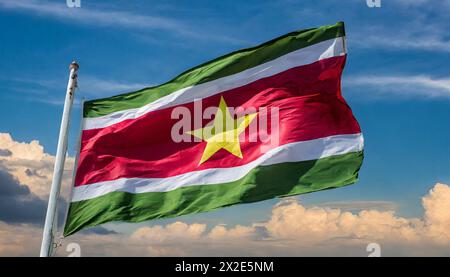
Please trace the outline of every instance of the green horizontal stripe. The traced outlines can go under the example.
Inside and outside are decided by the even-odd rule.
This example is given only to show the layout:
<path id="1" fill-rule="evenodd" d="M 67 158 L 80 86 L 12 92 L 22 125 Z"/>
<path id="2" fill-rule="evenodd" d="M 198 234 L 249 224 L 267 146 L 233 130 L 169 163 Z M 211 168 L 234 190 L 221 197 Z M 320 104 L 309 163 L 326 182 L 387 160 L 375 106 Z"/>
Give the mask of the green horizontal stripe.
<path id="1" fill-rule="evenodd" d="M 255 47 L 239 50 L 215 59 L 188 70 L 168 82 L 158 86 L 146 88 L 133 92 L 106 98 L 87 101 L 84 104 L 84 117 L 97 117 L 109 114 L 118 111 L 141 107 L 158 99 L 186 87 L 207 82 L 231 75 L 273 60 L 290 52 L 321 42 L 326 40 L 344 36 L 344 23 L 340 22 L 334 25 L 324 26 L 317 28 L 296 31 L 277 38 Z"/>
<path id="2" fill-rule="evenodd" d="M 152 219 L 172 217 L 214 210 L 218 208 L 236 204 L 254 202 L 279 197 L 301 194 L 348 185 L 357 181 L 359 169 L 363 159 L 363 151 L 334 156 L 316 160 L 286 163 L 257 167 L 253 169 L 242 179 L 229 183 L 214 185 L 203 185 L 183 187 L 169 192 L 153 192 L 137 194 L 122 192 L 114 192 L 92 199 L 71 203 L 68 214 L 64 232 L 64 236 L 70 235 L 86 227 L 93 226 L 112 221 L 138 222 Z"/>

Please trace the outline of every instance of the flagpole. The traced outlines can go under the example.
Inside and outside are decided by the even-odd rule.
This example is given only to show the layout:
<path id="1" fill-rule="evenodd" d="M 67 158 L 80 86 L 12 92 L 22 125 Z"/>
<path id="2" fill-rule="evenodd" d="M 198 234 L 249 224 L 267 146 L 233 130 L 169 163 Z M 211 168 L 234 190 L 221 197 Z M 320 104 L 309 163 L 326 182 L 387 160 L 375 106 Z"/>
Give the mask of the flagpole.
<path id="1" fill-rule="evenodd" d="M 75 61 L 69 65 L 70 73 L 66 93 L 62 118 L 61 121 L 59 136 L 53 174 L 52 182 L 49 199 L 46 215 L 40 254 L 41 257 L 46 257 L 51 256 L 53 248 L 53 238 L 56 214 L 57 214 L 57 202 L 60 192 L 61 182 L 64 168 L 64 164 L 67 151 L 68 134 L 68 130 L 70 122 L 70 118 L 73 102 L 75 89 L 77 85 L 77 73 L 79 66 Z"/>
<path id="2" fill-rule="evenodd" d="M 83 127 L 83 110 L 85 99 L 84 97 L 82 98 L 80 108 L 81 106 L 80 118 L 80 122 L 79 127 L 77 144 L 75 148 L 76 153 L 72 173 L 72 179 L 68 198 L 69 202 L 67 206 L 63 222 L 63 225 L 62 230 L 64 230 L 67 219 L 68 214 L 70 207 L 70 202 L 72 198 L 75 181 L 77 166 L 78 168 L 78 163 L 80 154 L 81 142 L 81 138 Z"/>

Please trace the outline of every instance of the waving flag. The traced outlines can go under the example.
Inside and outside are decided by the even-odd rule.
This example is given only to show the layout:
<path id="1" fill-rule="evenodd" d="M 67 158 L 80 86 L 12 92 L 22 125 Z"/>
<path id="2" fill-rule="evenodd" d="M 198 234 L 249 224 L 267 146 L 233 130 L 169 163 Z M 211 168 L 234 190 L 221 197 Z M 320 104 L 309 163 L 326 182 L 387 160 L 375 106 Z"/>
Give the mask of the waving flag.
<path id="1" fill-rule="evenodd" d="M 81 145 L 70 206 L 64 232 L 66 236 L 86 227 L 112 221 L 136 222 L 208 211 L 231 205 L 305 193 L 356 183 L 363 158 L 363 139 L 360 128 L 349 107 L 341 95 L 340 80 L 346 57 L 344 24 L 338 24 L 293 32 L 255 47 L 236 51 L 191 69 L 162 85 L 108 98 L 85 102 Z"/>

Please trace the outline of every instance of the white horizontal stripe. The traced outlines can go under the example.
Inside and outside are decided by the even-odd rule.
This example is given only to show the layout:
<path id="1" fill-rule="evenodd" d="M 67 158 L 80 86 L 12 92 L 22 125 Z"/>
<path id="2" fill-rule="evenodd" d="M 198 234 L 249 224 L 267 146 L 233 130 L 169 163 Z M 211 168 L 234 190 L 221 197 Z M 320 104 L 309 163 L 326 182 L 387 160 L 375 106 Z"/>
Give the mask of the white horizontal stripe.
<path id="1" fill-rule="evenodd" d="M 248 174 L 251 169 L 261 165 L 269 165 L 287 162 L 295 162 L 313 160 L 331 156 L 361 151 L 364 143 L 362 134 L 353 134 L 349 135 L 340 135 L 332 136 L 306 141 L 297 142 L 283 145 L 269 151 L 250 163 L 236 167 L 226 168 L 212 168 L 200 171 L 194 171 L 166 178 L 124 178 L 75 187 L 73 190 L 73 195 L 72 202 L 90 199 L 115 191 L 127 192 L 135 194 L 149 192 L 164 192 L 174 190 L 181 187 L 196 185 L 212 185 L 230 182 L 238 180 Z"/>
<path id="2" fill-rule="evenodd" d="M 319 60 L 332 57 L 344 55 L 343 38 L 339 38 L 331 39 L 291 52 L 276 59 L 241 72 L 208 82 L 184 88 L 156 100 L 142 107 L 114 112 L 104 116 L 84 119 L 83 129 L 86 130 L 99 128 L 103 128 L 127 119 L 135 119 L 149 112 L 173 106 L 192 102 L 196 99 L 201 99 L 207 97 L 254 82 L 254 81 L 280 73 L 294 67 L 310 64 Z"/>

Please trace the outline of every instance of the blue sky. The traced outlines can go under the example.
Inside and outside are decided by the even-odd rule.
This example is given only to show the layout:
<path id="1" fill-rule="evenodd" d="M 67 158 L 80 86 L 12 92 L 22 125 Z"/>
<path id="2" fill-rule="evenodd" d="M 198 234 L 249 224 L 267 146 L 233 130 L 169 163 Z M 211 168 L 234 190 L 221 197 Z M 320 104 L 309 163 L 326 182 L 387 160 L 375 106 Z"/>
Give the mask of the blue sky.
<path id="1" fill-rule="evenodd" d="M 355 201 L 382 201 L 394 204 L 399 214 L 406 216 L 417 216 L 423 213 L 419 199 L 437 182 L 450 184 L 450 73 L 448 63 L 450 59 L 450 1 L 411 0 L 383 1 L 381 8 L 368 8 L 364 0 L 334 1 L 247 1 L 240 3 L 231 1 L 81 1 L 81 8 L 73 9 L 66 7 L 65 0 L 45 1 L 22 1 L 0 0 L 0 132 L 11 134 L 16 141 L 38 140 L 49 154 L 55 153 L 69 64 L 74 58 L 80 63 L 78 100 L 103 97 L 165 82 L 186 69 L 236 49 L 252 46 L 291 31 L 344 21 L 346 25 L 348 58 L 343 78 L 344 95 L 361 125 L 366 139 L 364 164 L 360 174 L 360 183 L 347 187 L 297 197 L 306 205 Z M 266 219 L 271 208 L 278 200 L 270 200 L 259 203 L 232 207 L 209 213 L 182 217 L 184 221 L 234 224 Z M 70 137 L 70 155 L 74 154 L 74 143 L 78 127 L 80 109 L 79 104 L 75 106 Z"/>

